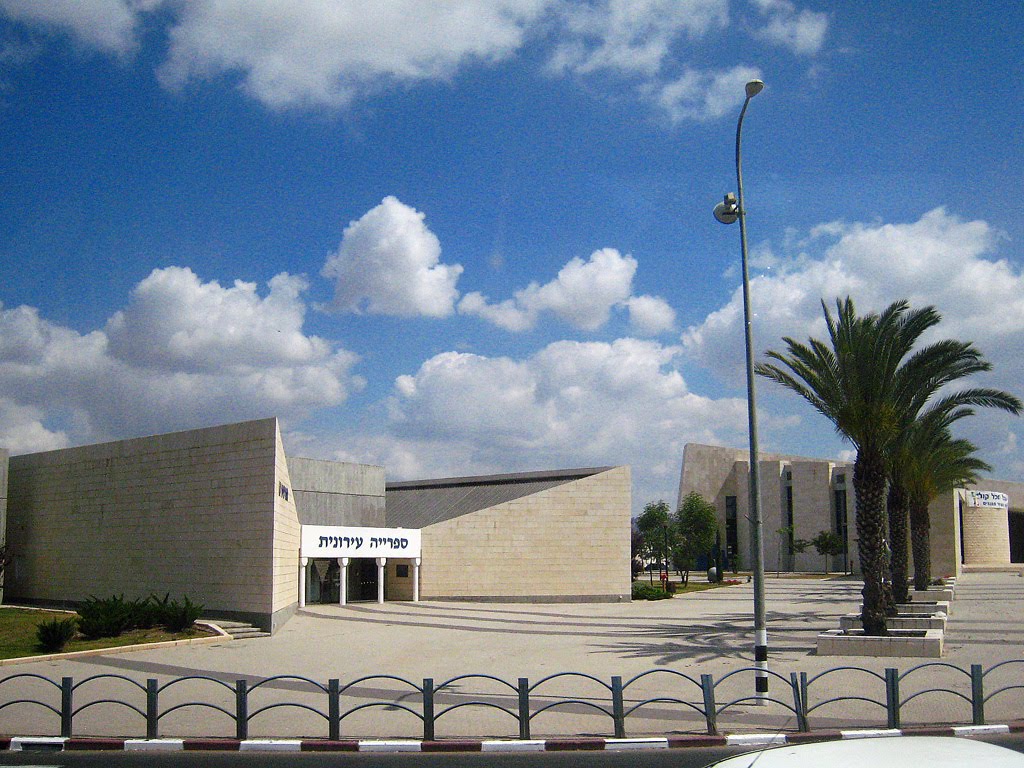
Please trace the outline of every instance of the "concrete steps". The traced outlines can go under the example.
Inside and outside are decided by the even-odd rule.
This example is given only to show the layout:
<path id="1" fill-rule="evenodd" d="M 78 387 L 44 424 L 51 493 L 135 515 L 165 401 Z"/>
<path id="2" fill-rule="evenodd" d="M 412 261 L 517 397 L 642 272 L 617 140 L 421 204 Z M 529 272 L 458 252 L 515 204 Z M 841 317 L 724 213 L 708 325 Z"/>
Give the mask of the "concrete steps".
<path id="1" fill-rule="evenodd" d="M 204 620 L 221 628 L 233 639 L 245 639 L 265 637 L 269 637 L 270 633 L 266 632 L 251 624 L 244 622 L 213 618 Z"/>

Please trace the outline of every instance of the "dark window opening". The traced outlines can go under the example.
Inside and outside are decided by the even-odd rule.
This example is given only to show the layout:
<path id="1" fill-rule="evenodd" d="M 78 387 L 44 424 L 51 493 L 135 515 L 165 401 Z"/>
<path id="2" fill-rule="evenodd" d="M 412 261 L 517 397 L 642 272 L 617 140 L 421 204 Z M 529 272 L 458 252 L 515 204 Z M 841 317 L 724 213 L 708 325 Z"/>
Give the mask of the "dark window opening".
<path id="1" fill-rule="evenodd" d="M 727 557 L 731 560 L 738 552 L 738 531 L 737 508 L 737 496 L 725 496 L 726 523 L 726 551 Z"/>

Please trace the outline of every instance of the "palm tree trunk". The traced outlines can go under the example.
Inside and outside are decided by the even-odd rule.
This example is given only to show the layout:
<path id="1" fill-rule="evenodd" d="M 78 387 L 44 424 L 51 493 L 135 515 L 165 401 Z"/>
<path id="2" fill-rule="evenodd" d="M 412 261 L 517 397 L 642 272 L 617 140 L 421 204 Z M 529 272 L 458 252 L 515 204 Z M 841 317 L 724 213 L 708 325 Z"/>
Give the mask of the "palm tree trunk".
<path id="1" fill-rule="evenodd" d="M 895 615 L 895 603 L 908 603 L 908 494 L 905 486 L 898 480 L 892 480 L 889 486 L 887 503 L 890 547 L 891 547 L 890 564 L 893 603 L 890 607 L 891 615 Z"/>
<path id="2" fill-rule="evenodd" d="M 931 582 L 930 559 L 930 519 L 928 499 L 912 498 L 910 502 L 910 519 L 911 541 L 914 570 L 914 590 L 919 591 L 927 590 Z"/>
<path id="3" fill-rule="evenodd" d="M 886 634 L 886 617 L 891 594 L 885 583 L 885 577 L 890 571 L 884 543 L 886 528 L 885 499 L 886 474 L 881 452 L 862 446 L 858 451 L 854 466 L 853 480 L 856 504 L 856 525 L 860 562 L 864 581 L 863 596 L 862 623 L 865 634 L 877 636 Z"/>

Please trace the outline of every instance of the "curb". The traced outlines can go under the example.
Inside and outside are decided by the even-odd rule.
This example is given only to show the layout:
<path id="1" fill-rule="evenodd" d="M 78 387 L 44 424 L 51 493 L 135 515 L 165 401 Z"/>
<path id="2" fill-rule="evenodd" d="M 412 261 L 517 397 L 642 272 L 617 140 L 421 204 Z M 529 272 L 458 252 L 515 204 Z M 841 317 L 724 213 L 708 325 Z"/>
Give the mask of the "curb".
<path id="1" fill-rule="evenodd" d="M 185 645 L 200 645 L 217 643 L 233 639 L 231 635 L 213 622 L 205 620 L 197 620 L 194 624 L 202 626 L 213 632 L 213 635 L 175 640 L 167 640 L 158 642 L 109 647 L 31 656 L 0 659 L 0 667 L 39 662 L 59 661 L 101 655 L 106 655 L 167 648 Z M 12 606 L 21 609 L 21 606 Z"/>
<path id="2" fill-rule="evenodd" d="M 971 737 L 1024 731 L 1024 720 L 1006 724 L 974 726 L 927 726 L 899 729 L 836 730 L 804 733 L 758 733 L 717 736 L 706 735 L 623 738 L 565 738 L 530 740 L 496 740 L 458 739 L 438 741 L 361 739 L 332 741 L 320 739 L 134 739 L 36 736 L 0 737 L 0 751 L 60 752 L 65 751 L 193 751 L 268 752 L 367 752 L 386 753 L 409 752 L 499 752 L 600 751 L 671 749 L 723 746 L 751 748 L 836 740 L 925 736 Z"/>

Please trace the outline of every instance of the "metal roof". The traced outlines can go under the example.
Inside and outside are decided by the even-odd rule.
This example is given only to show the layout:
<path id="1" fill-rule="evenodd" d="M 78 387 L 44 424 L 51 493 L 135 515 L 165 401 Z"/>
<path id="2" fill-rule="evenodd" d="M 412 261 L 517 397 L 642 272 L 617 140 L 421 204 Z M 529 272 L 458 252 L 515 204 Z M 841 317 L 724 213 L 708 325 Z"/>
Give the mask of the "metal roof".
<path id="1" fill-rule="evenodd" d="M 387 527 L 421 528 L 537 493 L 553 487 L 604 472 L 613 467 L 599 467 L 550 471 L 386 483 L 385 518 Z"/>

